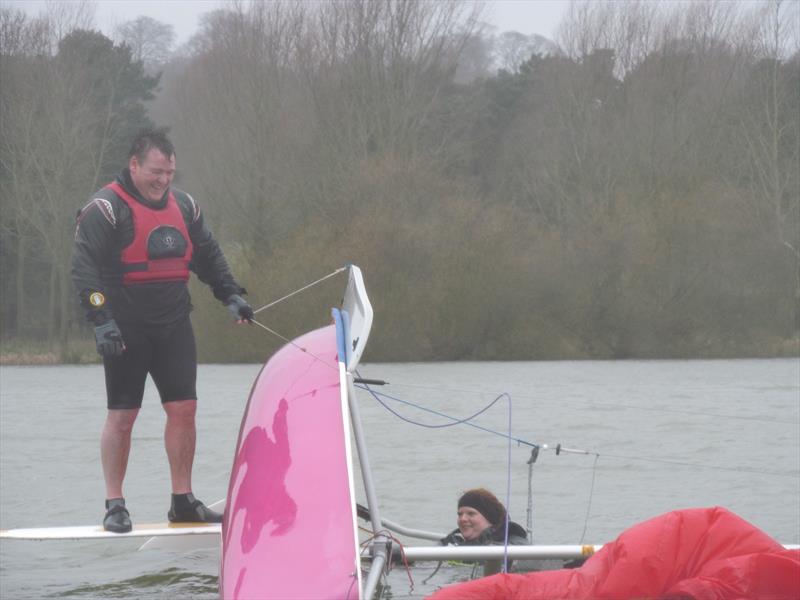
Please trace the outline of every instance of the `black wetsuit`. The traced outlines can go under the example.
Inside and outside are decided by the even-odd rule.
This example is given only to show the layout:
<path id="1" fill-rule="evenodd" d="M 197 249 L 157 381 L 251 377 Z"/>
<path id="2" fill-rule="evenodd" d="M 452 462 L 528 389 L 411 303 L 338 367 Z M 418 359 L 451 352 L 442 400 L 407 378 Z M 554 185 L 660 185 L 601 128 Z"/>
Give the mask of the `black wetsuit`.
<path id="1" fill-rule="evenodd" d="M 196 353 L 189 315 L 193 308 L 186 281 L 158 281 L 123 285 L 122 251 L 134 241 L 134 226 L 130 207 L 109 188 L 102 188 L 93 195 L 87 205 L 78 213 L 72 262 L 72 279 L 90 321 L 99 325 L 114 317 L 121 331 L 127 349 L 120 356 L 104 358 L 109 408 L 136 408 L 140 406 L 146 375 L 151 373 L 163 401 L 195 399 Z M 193 249 L 189 268 L 211 287 L 216 298 L 223 302 L 234 294 L 242 294 L 246 291 L 235 282 L 221 249 L 204 223 L 203 216 L 192 196 L 172 187 L 172 192 L 183 216 Z M 116 180 L 135 200 L 158 211 L 167 205 L 168 192 L 158 203 L 149 202 L 137 192 L 126 167 Z M 105 303 L 98 307 L 90 302 L 91 295 L 97 291 L 104 295 Z"/>
<path id="2" fill-rule="evenodd" d="M 458 528 L 440 540 L 440 545 L 476 546 L 505 545 L 505 528 L 502 524 L 498 526 L 491 526 L 483 531 L 478 538 L 469 541 L 464 539 Z M 514 521 L 509 521 L 508 545 L 525 545 L 529 543 L 525 529 Z M 488 560 L 484 562 L 483 576 L 499 573 L 502 567 L 502 560 Z M 511 569 L 512 561 L 508 560 L 507 567 Z"/>
<path id="3" fill-rule="evenodd" d="M 505 529 L 504 524 L 497 526 L 491 526 L 486 529 L 474 540 L 465 540 L 458 528 L 454 530 L 444 538 L 439 541 L 441 545 L 473 546 L 496 545 L 503 545 L 505 541 Z M 523 527 L 515 522 L 509 520 L 509 526 L 508 545 L 528 545 L 527 533 Z"/>

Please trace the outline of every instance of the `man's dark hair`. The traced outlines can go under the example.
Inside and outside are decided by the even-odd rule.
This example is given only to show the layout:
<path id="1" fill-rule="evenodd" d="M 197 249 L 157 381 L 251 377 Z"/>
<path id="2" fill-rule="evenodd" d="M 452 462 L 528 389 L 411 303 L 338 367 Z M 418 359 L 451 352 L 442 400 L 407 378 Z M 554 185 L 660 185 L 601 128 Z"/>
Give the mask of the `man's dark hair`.
<path id="1" fill-rule="evenodd" d="M 128 156 L 129 159 L 136 156 L 138 162 L 143 162 L 147 154 L 151 149 L 155 148 L 168 157 L 175 155 L 175 150 L 171 141 L 167 136 L 167 128 L 160 128 L 158 129 L 141 131 L 133 140 Z"/>

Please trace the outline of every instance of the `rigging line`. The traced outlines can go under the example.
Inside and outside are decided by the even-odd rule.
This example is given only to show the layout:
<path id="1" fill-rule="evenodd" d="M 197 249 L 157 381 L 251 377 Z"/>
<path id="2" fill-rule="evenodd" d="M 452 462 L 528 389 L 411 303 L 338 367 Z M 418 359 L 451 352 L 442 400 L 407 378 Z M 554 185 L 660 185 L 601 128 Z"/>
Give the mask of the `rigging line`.
<path id="1" fill-rule="evenodd" d="M 410 571 L 410 565 L 407 558 L 405 550 L 405 546 L 392 532 L 387 529 L 381 529 L 376 532 L 372 531 L 372 535 L 360 544 L 361 547 L 360 556 L 363 556 L 368 544 L 375 541 L 379 535 L 384 535 L 396 544 L 399 549 L 401 561 L 406 571 L 410 586 L 409 593 L 413 592 L 414 588 L 414 581 Z M 392 554 L 389 550 L 385 567 L 385 573 L 381 576 L 385 577 L 392 568 Z"/>
<path id="2" fill-rule="evenodd" d="M 421 424 L 404 417 L 390 408 L 377 397 L 381 396 L 445 418 L 450 419 L 453 423 L 445 425 L 420 425 L 430 428 L 440 428 L 458 424 L 463 424 L 503 437 L 507 437 L 506 434 L 469 422 L 471 419 L 485 411 L 501 398 L 502 394 L 494 399 L 490 404 L 474 415 L 465 419 L 459 419 L 443 413 L 389 395 L 382 392 L 378 392 L 366 386 L 359 385 L 355 386 L 365 390 L 371 393 L 379 403 L 390 412 L 403 420 L 413 424 Z M 537 445 L 518 438 L 510 438 L 519 444 L 536 447 Z"/>
<path id="3" fill-rule="evenodd" d="M 649 457 L 641 457 L 600 453 L 604 458 L 613 458 L 627 460 L 634 460 L 684 466 L 724 471 L 739 472 L 745 472 L 775 476 L 788 477 L 795 479 L 800 479 L 800 474 L 794 474 L 771 470 L 741 467 L 728 467 L 716 465 L 708 465 L 700 463 L 695 463 L 666 459 L 661 459 Z"/>
<path id="4" fill-rule="evenodd" d="M 511 498 L 511 445 L 512 423 L 512 399 L 508 393 L 502 394 L 507 398 L 508 404 L 508 419 L 507 454 L 507 484 L 505 526 L 504 539 L 504 551 L 503 566 L 502 573 L 508 573 L 508 551 L 509 523 L 510 519 L 509 514 Z"/>
<path id="5" fill-rule="evenodd" d="M 788 424 L 797 423 L 791 419 L 774 419 L 763 417 L 754 417 L 698 411 L 652 407 L 643 407 L 639 406 L 579 399 L 575 401 L 585 404 L 590 404 L 591 406 L 621 408 L 635 410 L 707 416 L 712 417 L 761 422 Z M 440 391 L 467 394 L 482 395 L 487 392 L 435 386 L 426 386 L 402 383 L 393 380 L 391 384 L 395 387 L 405 387 L 433 391 Z M 540 402 L 564 402 L 558 399 L 538 398 L 527 396 L 514 395 L 519 399 L 534 399 Z"/>
<path id="6" fill-rule="evenodd" d="M 352 580 L 345 597 L 345 600 L 349 600 L 350 599 L 353 588 L 358 578 L 356 573 L 353 573 L 351 577 L 352 577 Z"/>
<path id="7" fill-rule="evenodd" d="M 597 469 L 597 465 L 600 455 L 595 452 L 595 458 L 593 466 L 591 483 L 589 496 L 582 535 L 579 543 L 582 545 L 584 541 L 588 525 L 593 497 Z"/>
<path id="8" fill-rule="evenodd" d="M 433 572 L 426 578 L 422 581 L 422 585 L 426 585 L 430 579 L 431 579 L 437 574 L 441 567 L 444 561 L 440 560 L 437 565 Z"/>
<path id="9" fill-rule="evenodd" d="M 347 270 L 347 266 L 337 269 L 325 276 L 280 298 L 253 311 L 256 314 L 281 302 L 326 280 L 327 279 L 334 276 L 343 271 Z"/>
<path id="10" fill-rule="evenodd" d="M 309 351 L 292 340 L 282 335 L 254 319 L 250 320 L 255 324 L 282 340 L 319 361 L 338 372 L 338 366 L 320 357 Z"/>
<path id="11" fill-rule="evenodd" d="M 385 404 L 378 396 L 384 396 L 403 403 L 412 404 L 383 393 L 374 391 L 368 385 L 360 386 L 362 385 L 355 386 L 366 390 L 371 393 L 376 400 L 390 412 L 405 422 L 427 428 L 436 429 L 449 427 L 461 424 L 471 424 L 470 421 L 485 412 L 506 395 L 508 398 L 508 394 L 504 393 L 499 395 L 487 405 L 472 415 L 463 419 L 458 419 L 433 411 L 429 411 L 452 420 L 453 422 L 449 423 L 432 425 L 409 419 L 398 413 Z M 356 371 L 359 378 L 361 378 L 360 374 Z"/>
<path id="12" fill-rule="evenodd" d="M 800 478 L 798 475 L 776 471 L 760 469 L 750 469 L 742 467 L 728 467 L 678 461 L 674 460 L 602 453 L 602 456 L 610 458 L 635 460 L 647 462 L 661 463 L 715 470 L 742 472 L 750 472 L 767 475 L 785 477 Z M 359 385 L 362 389 L 366 389 L 374 396 L 379 395 L 429 413 L 449 419 L 457 424 L 461 423 L 500 437 L 507 438 L 507 434 L 469 422 L 469 419 L 459 419 L 438 411 L 380 392 Z M 536 444 L 520 438 L 512 437 L 510 439 L 520 445 L 532 447 L 538 447 L 544 450 L 556 450 L 545 444 Z M 414 423 L 414 422 L 403 417 L 388 407 L 376 397 L 379 403 L 388 410 L 402 419 Z M 586 451 L 582 454 L 591 455 L 598 455 L 598 453 Z M 501 398 L 497 397 L 492 404 Z M 427 426 L 431 427 L 443 427 L 441 426 Z"/>

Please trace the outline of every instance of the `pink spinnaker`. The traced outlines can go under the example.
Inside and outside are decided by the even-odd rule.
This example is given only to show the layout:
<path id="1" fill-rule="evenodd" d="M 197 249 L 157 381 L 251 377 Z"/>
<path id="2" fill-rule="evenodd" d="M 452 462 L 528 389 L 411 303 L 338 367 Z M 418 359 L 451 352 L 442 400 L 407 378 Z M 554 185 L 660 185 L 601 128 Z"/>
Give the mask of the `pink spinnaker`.
<path id="1" fill-rule="evenodd" d="M 348 459 L 349 429 L 345 427 L 346 405 L 341 389 L 335 325 L 309 332 L 278 351 L 265 365 L 254 384 L 240 431 L 229 487 L 222 531 L 222 550 L 220 574 L 220 594 L 225 600 L 310 599 L 357 599 L 359 595 L 357 545 L 352 478 Z"/>

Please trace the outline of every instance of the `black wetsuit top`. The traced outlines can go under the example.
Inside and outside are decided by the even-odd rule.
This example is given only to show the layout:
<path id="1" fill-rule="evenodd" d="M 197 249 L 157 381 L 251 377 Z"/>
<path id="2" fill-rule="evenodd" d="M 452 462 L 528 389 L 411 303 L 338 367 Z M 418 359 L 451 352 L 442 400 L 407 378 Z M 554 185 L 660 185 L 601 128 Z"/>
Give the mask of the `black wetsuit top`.
<path id="1" fill-rule="evenodd" d="M 192 308 L 187 282 L 180 281 L 153 282 L 122 285 L 122 250 L 134 240 L 134 232 L 131 211 L 126 203 L 108 188 L 102 188 L 93 195 L 87 205 L 78 213 L 72 264 L 72 279 L 83 306 L 87 311 L 87 319 L 95 323 L 101 323 L 112 317 L 122 322 L 160 326 L 173 324 L 188 315 Z M 212 288 L 215 297 L 223 302 L 233 294 L 242 294 L 246 291 L 235 282 L 221 249 L 204 222 L 203 215 L 192 197 L 184 191 L 171 188 L 185 221 L 194 248 L 190 268 L 201 280 Z M 136 200 L 149 207 L 158 208 L 166 206 L 168 191 L 158 203 L 149 202 L 140 195 L 131 181 L 129 170 L 125 167 L 116 180 Z M 105 306 L 97 308 L 89 304 L 89 296 L 94 292 L 102 292 L 106 298 Z"/>
<path id="2" fill-rule="evenodd" d="M 505 541 L 505 529 L 504 524 L 497 526 L 491 526 L 483 531 L 479 537 L 473 540 L 466 541 L 458 528 L 454 530 L 444 538 L 440 540 L 440 545 L 475 546 L 498 545 L 503 545 Z M 513 521 L 509 521 L 509 526 L 508 545 L 528 545 L 528 540 L 525 529 L 521 526 Z"/>

